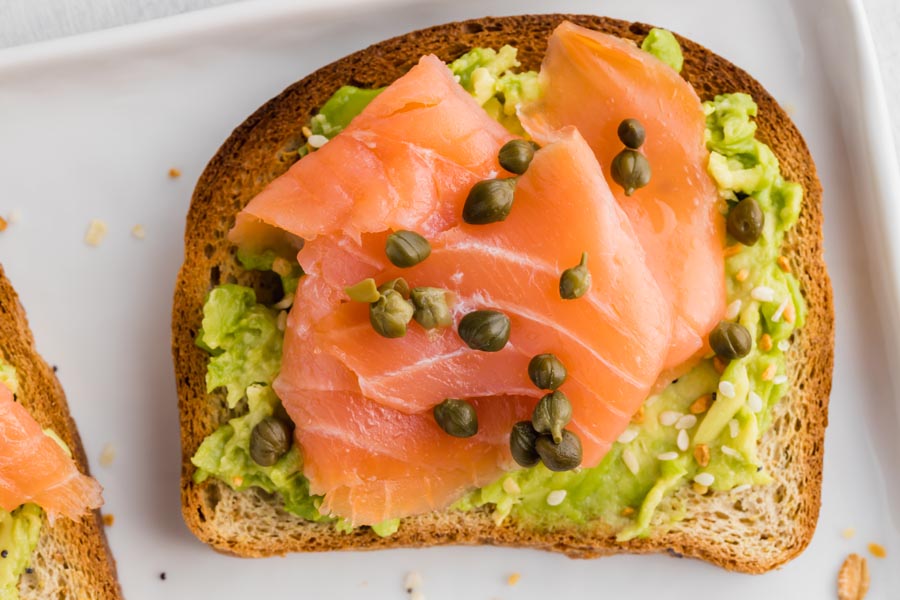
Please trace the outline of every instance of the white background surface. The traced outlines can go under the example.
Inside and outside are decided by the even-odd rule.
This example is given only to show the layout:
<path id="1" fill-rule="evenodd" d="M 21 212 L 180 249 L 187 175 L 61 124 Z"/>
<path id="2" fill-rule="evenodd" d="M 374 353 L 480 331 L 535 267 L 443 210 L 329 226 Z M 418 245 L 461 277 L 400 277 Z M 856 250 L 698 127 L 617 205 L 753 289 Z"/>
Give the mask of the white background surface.
<path id="1" fill-rule="evenodd" d="M 889 560 L 872 560 L 872 599 L 895 598 L 899 585 L 898 418 L 881 342 L 889 329 L 876 311 L 858 209 L 874 199 L 860 191 L 868 173 L 851 169 L 854 156 L 877 146 L 841 131 L 841 119 L 866 108 L 839 76 L 855 74 L 855 64 L 839 62 L 854 53 L 835 0 L 796 2 L 734 0 L 698 0 L 674 9 L 668 0 L 602 2 L 603 13 L 667 25 L 706 45 L 750 71 L 787 107 L 811 146 L 825 188 L 826 254 L 835 289 L 838 318 L 837 355 L 830 425 L 826 443 L 825 491 L 819 528 L 809 550 L 783 570 L 761 577 L 736 576 L 698 562 L 658 557 L 619 557 L 597 561 L 576 561 L 532 551 L 479 548 L 295 556 L 261 561 L 243 561 L 214 554 L 190 536 L 180 519 L 178 424 L 169 348 L 169 315 L 174 276 L 181 261 L 183 221 L 193 183 L 226 134 L 264 101 L 307 72 L 364 45 L 421 26 L 488 13 L 533 11 L 548 5 L 540 0 L 483 0 L 373 12 L 345 8 L 356 0 L 332 0 L 333 14 L 298 15 L 287 12 L 268 20 L 238 9 L 235 27 L 219 16 L 199 31 L 202 15 L 179 22 L 176 32 L 149 44 L 121 45 L 121 38 L 141 38 L 140 31 L 103 38 L 114 47 L 80 53 L 71 46 L 59 57 L 19 63 L 0 52 L 0 215 L 19 207 L 24 217 L 0 237 L 0 258 L 28 310 L 41 352 L 56 365 L 79 423 L 96 476 L 106 488 L 107 509 L 117 520 L 108 533 L 128 599 L 162 598 L 403 598 L 402 574 L 413 569 L 423 572 L 427 598 L 701 598 L 711 589 L 732 599 L 787 598 L 834 598 L 834 577 L 844 556 L 874 540 L 888 545 Z M 100 248 L 89 248 L 81 242 L 89 218 L 107 220 L 111 233 Z M 725 22 L 742 23 L 742 37 L 706 26 L 713 12 Z M 570 0 L 553 4 L 555 9 L 599 12 L 596 1 Z M 106 442 L 118 450 L 113 467 L 101 468 L 96 460 Z M 135 222 L 146 226 L 147 240 L 134 240 L 127 232 Z M 522 572 L 518 587 L 505 586 L 507 574 Z M 847 542 L 839 534 L 846 527 L 857 528 L 857 537 Z M 171 165 L 185 173 L 175 181 L 164 176 Z"/>

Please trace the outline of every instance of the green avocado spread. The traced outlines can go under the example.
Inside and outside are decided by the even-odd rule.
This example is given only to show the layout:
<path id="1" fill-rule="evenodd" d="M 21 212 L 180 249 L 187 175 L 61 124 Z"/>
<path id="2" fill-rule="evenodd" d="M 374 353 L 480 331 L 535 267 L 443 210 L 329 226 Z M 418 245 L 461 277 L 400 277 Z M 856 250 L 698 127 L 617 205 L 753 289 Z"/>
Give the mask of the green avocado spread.
<path id="1" fill-rule="evenodd" d="M 650 531 L 685 517 L 677 503 L 671 501 L 674 491 L 686 488 L 696 494 L 725 493 L 771 482 L 760 462 L 756 446 L 771 422 L 772 409 L 789 388 L 784 361 L 794 330 L 803 325 L 806 309 L 798 284 L 781 252 L 784 235 L 796 222 L 802 203 L 802 187 L 783 179 L 776 156 L 755 137 L 757 106 L 749 95 L 737 93 L 718 96 L 705 103 L 707 148 L 710 152 L 708 170 L 727 205 L 752 195 L 765 213 L 764 233 L 754 246 L 744 246 L 729 238 L 726 250 L 727 318 L 741 322 L 755 340 L 750 354 L 723 366 L 709 357 L 647 401 L 599 466 L 555 474 L 542 465 L 507 473 L 496 482 L 470 493 L 453 505 L 458 511 L 488 506 L 498 524 L 508 519 L 542 528 L 571 527 L 599 520 L 609 525 L 622 541 L 648 535 Z M 250 430 L 262 419 L 282 409 L 270 386 L 279 369 L 284 318 L 276 310 L 256 303 L 252 289 L 226 284 L 209 293 L 197 344 L 211 353 L 207 381 L 208 391 L 225 388 L 229 405 L 238 415 L 204 441 L 194 458 L 197 482 L 214 476 L 237 490 L 253 486 L 282 495 L 288 511 L 313 520 L 323 520 L 317 510 L 321 498 L 309 497 L 307 481 L 301 476 L 302 458 L 296 446 L 272 467 L 259 467 L 249 456 Z M 540 93 L 537 72 L 517 72 L 516 48 L 505 46 L 499 50 L 476 48 L 449 64 L 453 74 L 490 115 L 514 133 L 524 134 L 514 111 L 519 102 L 536 98 Z M 346 87 L 341 88 L 311 121 L 310 131 L 331 138 L 380 91 Z M 654 28 L 641 46 L 678 71 L 684 62 L 680 47 L 672 33 Z M 245 268 L 270 268 L 271 257 L 242 256 Z M 400 524 L 396 519 L 371 528 L 380 535 L 391 535 Z M 338 531 L 350 531 L 349 523 L 339 518 L 333 520 Z"/>
<path id="2" fill-rule="evenodd" d="M 34 504 L 25 504 L 8 513 L 0 507 L 0 600 L 15 600 L 19 598 L 18 585 L 20 577 L 29 567 L 32 555 L 37 545 L 42 524 L 42 510 Z M 0 360 L 0 383 L 10 388 L 15 394 L 18 390 L 18 382 L 16 370 L 12 365 Z"/>

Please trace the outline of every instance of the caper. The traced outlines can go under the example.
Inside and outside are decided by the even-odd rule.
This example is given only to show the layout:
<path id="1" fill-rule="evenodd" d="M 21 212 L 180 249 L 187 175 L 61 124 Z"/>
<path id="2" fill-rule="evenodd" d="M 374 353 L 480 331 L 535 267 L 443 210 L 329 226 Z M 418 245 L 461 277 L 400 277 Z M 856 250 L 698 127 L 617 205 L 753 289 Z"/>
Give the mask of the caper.
<path id="1" fill-rule="evenodd" d="M 539 435 L 534 429 L 531 421 L 522 421 L 516 423 L 512 428 L 509 441 L 511 454 L 516 463 L 523 467 L 531 467 L 536 465 L 540 461 L 540 457 L 535 447 Z"/>
<path id="2" fill-rule="evenodd" d="M 498 156 L 501 167 L 510 172 L 519 175 L 525 173 L 534 156 L 535 149 L 530 142 L 519 139 L 508 141 L 500 150 Z"/>
<path id="3" fill-rule="evenodd" d="M 530 361 L 528 367 L 528 373 L 531 380 L 539 389 L 546 390 L 555 390 L 565 382 L 567 375 L 567 371 L 565 367 L 562 363 L 555 355 L 547 353 L 534 356 Z"/>
<path id="4" fill-rule="evenodd" d="M 535 448 L 543 463 L 549 470 L 558 472 L 572 470 L 581 464 L 583 454 L 582 445 L 579 438 L 571 431 L 563 430 L 561 442 L 557 443 L 548 435 L 540 435 L 535 444 Z"/>
<path id="5" fill-rule="evenodd" d="M 410 287 L 404 278 L 395 278 L 384 283 L 377 288 L 377 291 L 382 294 L 389 290 L 397 291 L 404 299 L 408 299 L 410 297 L 411 291 Z"/>
<path id="6" fill-rule="evenodd" d="M 446 327 L 452 324 L 452 316 L 446 300 L 446 290 L 430 287 L 418 287 L 411 290 L 410 298 L 415 309 L 413 317 L 417 323 L 427 330 L 439 327 Z"/>
<path id="7" fill-rule="evenodd" d="M 490 310 L 479 310 L 468 313 L 461 319 L 458 328 L 458 334 L 470 348 L 487 352 L 495 352 L 501 350 L 509 340 L 510 332 L 510 322 L 508 317 L 501 312 Z"/>
<path id="8" fill-rule="evenodd" d="M 625 146 L 631 149 L 638 149 L 644 143 L 646 135 L 643 125 L 636 119 L 629 118 L 622 121 L 618 127 L 617 132 L 619 138 Z"/>
<path id="9" fill-rule="evenodd" d="M 509 214 L 513 204 L 515 185 L 515 177 L 505 179 L 491 179 L 480 181 L 473 186 L 468 195 L 463 208 L 463 220 L 470 224 L 486 224 L 503 221 Z"/>
<path id="10" fill-rule="evenodd" d="M 377 301 L 380 295 L 373 278 L 367 278 L 352 286 L 346 287 L 345 291 L 352 301 L 358 302 L 371 303 Z"/>
<path id="11" fill-rule="evenodd" d="M 433 408 L 433 413 L 435 420 L 442 430 L 454 437 L 465 438 L 474 436 L 478 430 L 477 414 L 474 407 L 464 400 L 449 398 L 444 400 Z"/>
<path id="12" fill-rule="evenodd" d="M 748 246 L 754 245 L 762 235 L 765 219 L 764 214 L 757 200 L 753 196 L 748 196 L 737 203 L 729 212 L 727 219 L 727 230 L 730 235 L 739 242 Z"/>
<path id="13" fill-rule="evenodd" d="M 710 346 L 715 353 L 720 357 L 727 360 L 732 360 L 746 356 L 751 351 L 752 341 L 750 333 L 745 327 L 738 323 L 727 321 L 722 321 L 709 333 L 709 340 Z"/>
<path id="14" fill-rule="evenodd" d="M 588 254 L 583 252 L 581 259 L 578 265 L 567 269 L 562 273 L 559 283 L 559 292 L 562 299 L 575 299 L 579 298 L 588 292 L 591 288 L 592 278 L 587 266 Z"/>
<path id="15" fill-rule="evenodd" d="M 407 325 L 413 317 L 414 311 L 413 305 L 398 292 L 392 289 L 384 290 L 379 299 L 374 303 L 370 304 L 370 322 L 377 333 L 387 338 L 396 338 L 403 337 L 406 333 Z"/>
<path id="16" fill-rule="evenodd" d="M 290 450 L 292 439 L 292 425 L 286 420 L 271 416 L 263 419 L 252 429 L 249 449 L 251 458 L 258 464 L 265 467 L 272 466 Z"/>
<path id="17" fill-rule="evenodd" d="M 425 260 L 431 253 L 430 243 L 421 235 L 413 231 L 400 230 L 389 235 L 386 242 L 385 251 L 387 256 L 391 263 L 398 267 L 403 268 L 411 267 Z"/>
<path id="18" fill-rule="evenodd" d="M 533 411 L 532 423 L 535 430 L 542 434 L 550 434 L 556 444 L 561 443 L 563 428 L 571 421 L 572 413 L 572 407 L 566 395 L 558 390 L 543 396 Z"/>
<path id="19" fill-rule="evenodd" d="M 613 158 L 611 169 L 613 180 L 624 188 L 626 196 L 631 196 L 636 189 L 646 186 L 651 178 L 651 171 L 650 164 L 642 153 L 632 149 L 624 149 Z"/>

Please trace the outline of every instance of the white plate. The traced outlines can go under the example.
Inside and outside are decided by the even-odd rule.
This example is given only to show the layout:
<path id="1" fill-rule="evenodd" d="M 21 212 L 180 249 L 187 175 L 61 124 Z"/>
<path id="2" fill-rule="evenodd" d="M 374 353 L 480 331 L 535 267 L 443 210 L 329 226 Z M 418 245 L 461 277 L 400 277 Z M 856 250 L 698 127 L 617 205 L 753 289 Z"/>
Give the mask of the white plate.
<path id="1" fill-rule="evenodd" d="M 314 9 L 291 3 L 247 3 L 89 36 L 0 52 L 0 215 L 19 208 L 23 217 L 0 236 L 0 257 L 27 308 L 40 350 L 58 369 L 116 524 L 108 530 L 126 595 L 132 600 L 156 598 L 403 598 L 403 573 L 420 570 L 428 598 L 701 598 L 832 598 L 837 570 L 845 556 L 874 540 L 888 546 L 888 560 L 872 559 L 872 598 L 893 598 L 900 588 L 900 547 L 897 461 L 900 423 L 886 355 L 898 349 L 897 237 L 889 231 L 897 222 L 897 175 L 869 35 L 856 1 L 700 0 L 691 3 L 611 1 L 486 0 L 408 5 L 332 0 Z M 176 399 L 169 349 L 170 305 L 175 276 L 182 258 L 182 226 L 194 181 L 227 134 L 260 104 L 315 68 L 372 42 L 416 28 L 467 17 L 548 10 L 594 12 L 668 26 L 704 44 L 751 72 L 792 112 L 811 147 L 825 188 L 827 260 L 834 283 L 838 316 L 837 357 L 827 444 L 823 506 L 818 530 L 809 550 L 782 570 L 759 578 L 731 574 L 698 562 L 657 556 L 578 561 L 534 551 L 488 548 L 459 548 L 309 555 L 250 561 L 219 556 L 194 539 L 181 522 L 178 489 L 180 461 Z M 82 242 L 90 218 L 107 220 L 110 234 L 98 249 Z M 105 469 L 96 460 L 107 442 L 116 448 L 115 464 Z M 139 222 L 148 232 L 143 242 L 130 237 L 129 229 Z M 524 575 L 516 587 L 507 587 L 505 577 L 515 571 Z M 165 174 L 173 165 L 184 173 L 174 181 Z M 852 541 L 840 537 L 847 526 L 858 530 Z"/>

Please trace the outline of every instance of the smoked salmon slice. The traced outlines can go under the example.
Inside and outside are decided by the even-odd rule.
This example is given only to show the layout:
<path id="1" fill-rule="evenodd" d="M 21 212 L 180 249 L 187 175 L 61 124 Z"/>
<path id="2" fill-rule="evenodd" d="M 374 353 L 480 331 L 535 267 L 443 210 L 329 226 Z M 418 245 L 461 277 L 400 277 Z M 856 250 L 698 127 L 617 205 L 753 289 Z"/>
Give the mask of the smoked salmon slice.
<path id="1" fill-rule="evenodd" d="M 9 512 L 26 503 L 34 503 L 44 509 L 51 524 L 59 514 L 76 520 L 89 510 L 102 505 L 101 487 L 96 481 L 80 472 L 74 461 L 57 442 L 45 434 L 41 427 L 22 405 L 16 402 L 11 391 L 4 385 L 0 384 L 0 507 Z"/>
<path id="2" fill-rule="evenodd" d="M 536 154 L 527 172 L 519 178 L 512 212 L 505 221 L 482 227 L 458 223 L 431 231 L 432 256 L 412 268 L 398 270 L 383 255 L 386 232 L 366 233 L 336 225 L 306 245 L 297 256 L 307 275 L 301 280 L 287 325 L 281 373 L 273 385 L 294 423 L 312 493 L 325 495 L 322 510 L 350 519 L 353 524 L 368 524 L 445 507 L 468 489 L 486 484 L 513 466 L 508 448 L 508 433 L 515 422 L 529 417 L 541 393 L 527 379 L 527 363 L 533 355 L 552 351 L 568 366 L 569 379 L 562 388 L 573 404 L 572 428 L 582 439 L 585 466 L 596 466 L 646 397 L 660 372 L 670 342 L 672 318 L 667 300 L 646 264 L 646 256 L 628 220 L 611 193 L 592 151 L 577 131 L 569 127 Z M 455 323 L 470 310 L 490 308 L 504 312 L 513 323 L 509 343 L 500 352 L 486 353 L 468 349 L 453 328 L 427 332 L 412 323 L 405 338 L 385 339 L 371 329 L 366 305 L 347 301 L 343 288 L 369 276 L 380 282 L 400 276 L 414 286 L 440 287 L 451 293 Z M 465 397 L 477 407 L 479 434 L 469 439 L 452 438 L 438 428 L 429 410 L 447 397 Z M 593 285 L 588 294 L 576 301 L 561 300 L 558 289 L 559 273 L 577 263 L 583 251 L 588 253 Z"/>
<path id="3" fill-rule="evenodd" d="M 564 22 L 552 33 L 540 73 L 541 97 L 533 103 L 519 109 L 522 125 L 539 143 L 552 139 L 559 127 L 575 126 L 591 146 L 621 207 L 625 210 L 645 250 L 650 269 L 674 309 L 673 334 L 664 368 L 670 373 L 682 368 L 704 348 L 709 331 L 722 319 L 725 310 L 724 221 L 716 188 L 707 171 L 708 153 L 705 147 L 705 115 L 695 90 L 675 70 L 626 40 Z M 653 171 L 649 184 L 628 197 L 612 179 L 609 168 L 615 155 L 624 148 L 617 136 L 618 123 L 627 118 L 637 118 L 646 129 L 646 140 L 639 150 L 646 155 Z"/>

